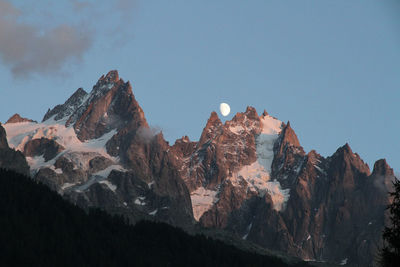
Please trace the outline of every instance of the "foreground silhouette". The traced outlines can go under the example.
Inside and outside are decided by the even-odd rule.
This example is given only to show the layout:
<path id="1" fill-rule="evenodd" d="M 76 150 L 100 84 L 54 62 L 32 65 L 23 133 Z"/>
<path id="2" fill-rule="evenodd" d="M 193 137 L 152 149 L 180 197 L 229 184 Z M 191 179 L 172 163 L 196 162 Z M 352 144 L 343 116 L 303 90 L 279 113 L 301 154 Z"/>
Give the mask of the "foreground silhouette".
<path id="1" fill-rule="evenodd" d="M 394 192 L 389 193 L 393 198 L 393 202 L 389 205 L 390 215 L 390 219 L 391 223 L 389 227 L 385 227 L 383 234 L 384 246 L 381 251 L 380 258 L 380 262 L 383 267 L 399 266 L 400 262 L 400 181 L 395 179 L 394 186 Z"/>
<path id="2" fill-rule="evenodd" d="M 0 265 L 5 266 L 309 266 L 302 262 L 289 265 L 277 258 L 248 252 L 201 235 L 192 236 L 179 229 L 162 223 L 148 222 L 143 221 L 133 226 L 128 224 L 123 218 L 110 215 L 97 209 L 91 210 L 87 213 L 83 210 L 66 201 L 60 196 L 43 185 L 25 176 L 12 171 L 0 169 Z"/>

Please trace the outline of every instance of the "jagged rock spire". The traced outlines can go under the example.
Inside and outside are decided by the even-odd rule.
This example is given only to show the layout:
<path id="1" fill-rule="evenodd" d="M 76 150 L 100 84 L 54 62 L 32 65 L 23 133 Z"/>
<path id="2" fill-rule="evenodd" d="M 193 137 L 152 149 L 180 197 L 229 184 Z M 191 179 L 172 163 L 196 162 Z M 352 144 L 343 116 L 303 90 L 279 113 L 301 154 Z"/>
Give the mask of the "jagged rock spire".
<path id="1" fill-rule="evenodd" d="M 393 176 L 394 176 L 394 172 L 392 168 L 387 164 L 386 159 L 381 159 L 377 161 L 376 161 L 374 165 L 372 175 Z"/>
<path id="2" fill-rule="evenodd" d="M 199 144 L 202 144 L 207 141 L 205 140 L 213 139 L 221 129 L 221 128 L 223 125 L 221 121 L 218 116 L 218 115 L 214 110 L 210 115 L 210 116 L 205 127 L 206 128 L 204 128 L 199 141 Z"/>
<path id="3" fill-rule="evenodd" d="M 282 131 L 280 135 L 281 135 L 281 139 L 280 141 L 281 145 L 288 144 L 292 145 L 296 147 L 300 147 L 300 144 L 296 134 L 292 128 L 291 129 L 290 121 L 288 121 L 286 125 Z"/>
<path id="4" fill-rule="evenodd" d="M 42 121 L 45 121 L 55 115 L 54 119 L 57 121 L 58 120 L 65 118 L 67 118 L 73 114 L 83 103 L 87 95 L 88 95 L 86 91 L 81 88 L 78 88 L 65 102 L 64 104 L 55 106 L 53 109 L 47 111 Z"/>
<path id="5" fill-rule="evenodd" d="M 117 70 L 112 70 L 108 72 L 105 76 L 103 74 L 99 80 L 100 83 L 100 81 L 106 83 L 115 82 L 119 81 L 119 74 Z"/>

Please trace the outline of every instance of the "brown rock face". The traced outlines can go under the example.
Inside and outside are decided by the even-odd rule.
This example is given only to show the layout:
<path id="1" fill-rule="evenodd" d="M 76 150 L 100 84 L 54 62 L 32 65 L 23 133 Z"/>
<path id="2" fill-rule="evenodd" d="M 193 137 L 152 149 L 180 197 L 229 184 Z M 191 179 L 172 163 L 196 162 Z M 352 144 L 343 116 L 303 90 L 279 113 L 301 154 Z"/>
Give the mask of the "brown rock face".
<path id="1" fill-rule="evenodd" d="M 245 113 L 237 113 L 232 120 L 223 125 L 215 112 L 212 112 L 202 133 L 199 142 L 189 142 L 185 139 L 177 140 L 171 149 L 177 157 L 180 173 L 185 181 L 190 191 L 194 191 L 196 188 L 201 187 L 212 189 L 223 182 L 232 172 L 238 170 L 241 166 L 250 164 L 256 160 L 255 141 L 254 136 L 261 132 L 260 124 L 260 120 L 254 108 L 248 107 Z M 230 130 L 234 128 L 243 129 L 240 133 Z"/>
<path id="2" fill-rule="evenodd" d="M 2 126 L 0 122 L 0 149 L 4 149 L 9 148 L 6 136 L 6 134 L 5 130 Z"/>
<path id="3" fill-rule="evenodd" d="M 0 123 L 0 168 L 11 169 L 26 175 L 29 174 L 29 167 L 24 156 L 21 152 L 13 150 L 14 149 L 9 148 L 6 136 L 6 133 L 4 129 Z"/>
<path id="4" fill-rule="evenodd" d="M 217 135 L 221 133 L 222 129 L 222 123 L 219 118 L 216 112 L 214 111 L 213 111 L 210 116 L 200 138 L 199 144 L 202 145 L 206 143 L 206 142 L 214 139 Z"/>
<path id="5" fill-rule="evenodd" d="M 141 108 L 135 99 L 130 83 L 121 80 L 115 70 L 100 78 L 89 94 L 80 88 L 64 103 L 47 112 L 43 120 L 66 124 L 68 132 L 74 130 L 82 144 L 89 151 L 64 149 L 54 141 L 46 138 L 32 140 L 26 143 L 24 153 L 30 156 L 44 155 L 45 159 L 51 163 L 37 171 L 35 178 L 61 193 L 64 197 L 85 208 L 100 207 L 112 213 L 124 214 L 133 222 L 144 218 L 164 221 L 176 225 L 186 227 L 192 224 L 194 215 L 202 227 L 223 229 L 232 234 L 270 249 L 279 250 L 304 259 L 327 261 L 338 263 L 347 261 L 348 265 L 371 266 L 381 239 L 382 230 L 388 218 L 385 209 L 389 202 L 388 191 L 394 178 L 393 171 L 384 160 L 376 161 L 372 174 L 367 164 L 346 144 L 329 157 L 323 157 L 315 151 L 305 152 L 289 122 L 284 124 L 270 116 L 265 110 L 260 117 L 254 108 L 248 107 L 245 112 L 236 114 L 232 120 L 222 123 L 217 114 L 212 112 L 198 142 L 190 141 L 188 137 L 179 138 L 172 147 L 164 139 L 162 133 L 149 127 Z M 29 168 L 22 154 L 9 149 L 4 129 L 0 126 L 0 166 L 28 172 Z M 53 128 L 55 134 L 66 129 L 57 126 Z"/>
<path id="6" fill-rule="evenodd" d="M 242 206 L 246 207 L 246 201 L 257 195 L 254 192 L 247 190 L 247 182 L 242 179 L 240 187 L 234 187 L 230 181 L 226 181 L 221 185 L 219 195 L 219 200 L 210 210 L 206 211 L 200 219 L 200 222 L 203 226 L 208 227 L 227 228 L 228 226 L 233 228 L 237 228 L 236 224 L 245 218 L 238 215 L 243 208 Z"/>
<path id="7" fill-rule="evenodd" d="M 84 207 L 97 206 L 114 213 L 121 213 L 129 217 L 133 222 L 141 218 L 154 218 L 178 225 L 185 226 L 192 224 L 193 217 L 189 192 L 177 169 L 175 158 L 169 155 L 169 147 L 162 134 L 149 127 L 142 109 L 135 99 L 130 83 L 120 79 L 117 71 L 111 71 L 106 75 L 101 77 L 89 94 L 80 88 L 63 104 L 57 106 L 47 112 L 43 119 L 48 122 L 51 118 L 57 123 L 73 128 L 79 140 L 87 144 L 97 143 L 87 151 L 64 151 L 55 141 L 43 138 L 29 141 L 25 146 L 24 152 L 27 156 L 44 155 L 46 161 L 54 158 L 55 162 L 53 166 L 40 169 L 35 175 L 35 179 L 40 180 L 72 201 Z M 106 152 L 97 152 L 99 142 L 104 142 Z M 110 133 L 115 133 L 111 138 Z M 144 187 L 139 190 L 140 185 Z"/>
<path id="8" fill-rule="evenodd" d="M 39 139 L 35 139 L 31 140 L 25 144 L 24 149 L 24 155 L 27 156 L 31 157 L 43 155 L 44 158 L 46 162 L 53 158 L 59 153 L 64 150 L 64 147 L 60 145 L 55 141 L 50 139 L 45 138 L 41 138 Z"/>
<path id="9" fill-rule="evenodd" d="M 174 145 L 170 149 L 172 153 L 178 156 L 181 158 L 189 156 L 193 153 L 196 147 L 197 143 L 198 142 L 194 142 L 190 141 L 188 136 L 185 136 L 180 139 L 178 139 L 176 140 Z"/>
<path id="10" fill-rule="evenodd" d="M 253 108 L 249 108 L 243 113 L 238 113 L 232 120 L 222 124 L 216 113 L 212 113 L 198 143 L 192 142 L 185 138 L 177 140 L 171 150 L 176 155 L 181 174 L 192 193 L 199 187 L 217 191 L 216 199 L 199 219 L 200 224 L 206 227 L 223 229 L 267 248 L 280 250 L 305 259 L 313 259 L 340 263 L 344 261 L 361 266 L 370 266 L 374 260 L 374 256 L 381 241 L 381 233 L 386 219 L 385 208 L 389 202 L 387 193 L 390 187 L 390 181 L 394 178 L 393 171 L 384 160 L 376 161 L 372 175 L 368 166 L 347 144 L 337 150 L 331 157 L 325 158 L 313 150 L 306 154 L 300 144 L 298 139 L 289 122 L 283 126 L 273 146 L 273 157 L 270 173 L 270 181 L 280 182 L 281 190 L 289 190 L 290 196 L 281 210 L 276 210 L 274 203 L 276 196 L 274 191 L 258 192 L 251 190 L 250 180 L 239 176 L 232 182 L 229 178 L 243 167 L 259 161 L 260 153 L 257 142 L 263 127 L 260 122 L 269 114 L 265 112 L 260 118 Z M 254 175 L 243 171 L 243 175 Z"/>
<path id="11" fill-rule="evenodd" d="M 300 145 L 297 137 L 290 125 L 290 121 L 284 127 L 277 140 L 274 145 L 274 157 L 271 168 L 272 172 L 272 176 L 281 182 L 286 187 L 292 186 L 295 182 L 295 180 L 299 173 L 305 160 L 305 153 L 303 149 Z"/>
<path id="12" fill-rule="evenodd" d="M 47 112 L 43 119 L 43 122 L 54 116 L 54 120 L 66 120 L 65 125 L 68 126 L 73 125 L 79 139 L 82 141 L 98 138 L 114 129 L 118 131 L 125 128 L 130 131 L 135 131 L 142 127 L 148 127 L 142 110 L 136 101 L 132 92 L 132 88 L 129 82 L 125 82 L 119 78 L 118 72 L 114 70 L 109 72 L 106 76 L 102 76 L 88 95 L 81 87 L 62 105 L 58 105 Z"/>
<path id="13" fill-rule="evenodd" d="M 393 169 L 387 164 L 386 159 L 381 159 L 377 161 L 376 161 L 374 165 L 373 172 L 372 174 L 376 176 L 378 175 L 387 176 L 389 177 L 394 175 Z"/>
<path id="14" fill-rule="evenodd" d="M 143 112 L 137 103 L 133 95 L 131 86 L 129 82 L 125 83 L 122 79 L 114 80 L 119 77 L 110 72 L 107 76 L 101 79 L 94 87 L 89 97 L 87 104 L 82 106 L 67 122 L 68 125 L 73 123 L 77 135 L 80 140 L 86 140 L 100 137 L 106 133 L 113 129 L 120 129 L 124 128 L 129 124 L 129 130 L 136 130 L 142 126 L 146 127 Z"/>
<path id="15" fill-rule="evenodd" d="M 85 97 L 89 94 L 81 88 L 79 88 L 64 104 L 55 106 L 52 110 L 49 109 L 45 115 L 42 121 L 45 121 L 49 119 L 54 116 L 55 121 L 56 120 L 60 120 L 66 117 L 71 116 L 74 111 L 79 108 L 80 105 L 85 101 Z"/>
<path id="16" fill-rule="evenodd" d="M 11 123 L 28 122 L 36 122 L 30 119 L 21 117 L 20 115 L 16 113 L 17 114 L 15 114 L 8 119 L 6 123 L 9 124 L 7 123 Z"/>

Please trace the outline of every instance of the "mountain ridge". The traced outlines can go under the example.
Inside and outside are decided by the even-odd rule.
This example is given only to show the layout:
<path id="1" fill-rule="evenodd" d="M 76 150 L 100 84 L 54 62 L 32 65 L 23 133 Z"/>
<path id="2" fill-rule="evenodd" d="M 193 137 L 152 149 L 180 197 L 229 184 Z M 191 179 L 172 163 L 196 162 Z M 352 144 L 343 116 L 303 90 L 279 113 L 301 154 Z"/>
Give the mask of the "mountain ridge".
<path id="1" fill-rule="evenodd" d="M 207 228 L 216 228 L 268 248 L 274 248 L 304 259 L 370 266 L 374 260 L 374 253 L 381 241 L 380 233 L 386 221 L 385 208 L 389 201 L 387 195 L 394 173 L 384 160 L 376 160 L 372 173 L 368 165 L 346 143 L 330 156 L 324 157 L 312 150 L 306 154 L 289 122 L 285 124 L 265 111 L 259 116 L 255 108 L 248 106 L 245 111 L 222 123 L 216 112 L 211 113 L 198 141 L 191 141 L 186 135 L 171 145 L 165 140 L 161 132 L 153 130 L 146 121 L 144 113 L 134 97 L 131 84 L 120 79 L 117 71 L 111 71 L 101 77 L 89 94 L 80 88 L 63 104 L 55 106 L 46 113 L 41 123 L 27 121 L 4 124 L 9 144 L 26 155 L 33 178 L 46 184 L 69 200 L 83 207 L 100 207 L 111 213 L 122 214 L 134 222 L 144 218 L 152 218 L 188 229 L 197 224 Z"/>

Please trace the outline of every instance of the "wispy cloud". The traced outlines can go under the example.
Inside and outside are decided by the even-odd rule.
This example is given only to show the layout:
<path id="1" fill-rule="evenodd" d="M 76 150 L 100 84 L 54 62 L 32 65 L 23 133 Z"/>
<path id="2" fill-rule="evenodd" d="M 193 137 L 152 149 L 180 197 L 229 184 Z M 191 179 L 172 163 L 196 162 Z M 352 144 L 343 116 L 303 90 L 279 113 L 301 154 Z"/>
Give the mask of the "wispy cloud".
<path id="1" fill-rule="evenodd" d="M 72 5 L 75 11 L 80 11 L 86 8 L 89 8 L 91 5 L 91 3 L 87 1 L 81 1 L 75 0 L 71 0 Z"/>
<path id="2" fill-rule="evenodd" d="M 132 14 L 136 6 L 136 1 L 116 0 L 100 4 L 95 1 L 83 0 L 65 0 L 60 6 L 69 9 L 74 16 L 65 17 L 70 21 L 59 20 L 53 27 L 28 22 L 25 18 L 26 15 L 38 14 L 30 12 L 26 9 L 19 9 L 9 0 L 0 0 L 0 62 L 9 68 L 15 78 L 26 78 L 36 74 L 60 73 L 67 62 L 79 63 L 83 58 L 85 54 L 94 44 L 100 35 L 108 34 L 108 41 L 112 45 L 119 40 L 123 40 L 127 34 L 123 31 L 127 24 L 132 22 Z M 35 6 L 35 10 L 39 10 L 43 13 L 54 19 L 51 9 L 56 5 L 44 5 Z M 99 20 L 109 19 L 109 29 L 97 29 Z M 119 45 L 124 44 L 119 41 Z"/>
<path id="3" fill-rule="evenodd" d="M 92 36 L 90 32 L 79 27 L 63 24 L 46 31 L 32 25 L 20 21 L 21 12 L 9 2 L 4 0 L 0 0 L 0 57 L 4 64 L 8 65 L 15 77 L 26 77 L 36 73 L 46 73 L 59 71 L 65 62 L 72 60 L 80 60 L 85 52 L 89 49 L 92 43 Z"/>
<path id="4" fill-rule="evenodd" d="M 148 127 L 150 128 L 144 127 L 138 128 L 137 135 L 139 139 L 139 140 L 145 143 L 149 143 L 155 136 L 161 132 L 161 129 L 158 127 Z"/>

